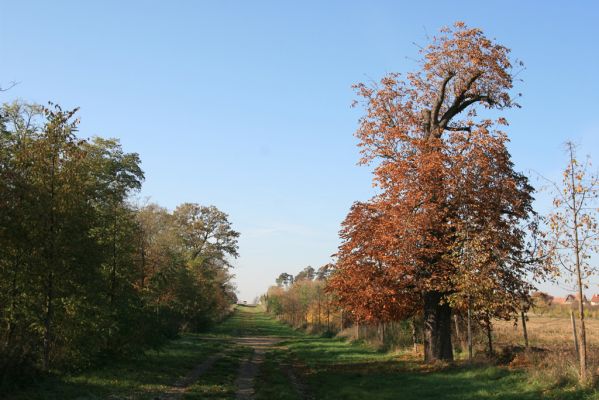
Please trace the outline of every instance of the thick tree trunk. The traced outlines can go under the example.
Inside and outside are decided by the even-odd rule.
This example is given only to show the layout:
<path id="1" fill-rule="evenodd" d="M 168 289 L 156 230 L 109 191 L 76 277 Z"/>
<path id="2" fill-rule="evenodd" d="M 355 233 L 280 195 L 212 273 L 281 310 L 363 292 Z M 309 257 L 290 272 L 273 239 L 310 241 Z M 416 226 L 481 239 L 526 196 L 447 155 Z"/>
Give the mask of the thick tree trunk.
<path id="1" fill-rule="evenodd" d="M 424 293 L 424 355 L 425 361 L 429 362 L 437 360 L 444 360 L 449 361 L 453 360 L 453 353 L 451 339 L 451 307 L 446 303 L 441 304 L 442 294 L 436 291 L 432 291 Z"/>

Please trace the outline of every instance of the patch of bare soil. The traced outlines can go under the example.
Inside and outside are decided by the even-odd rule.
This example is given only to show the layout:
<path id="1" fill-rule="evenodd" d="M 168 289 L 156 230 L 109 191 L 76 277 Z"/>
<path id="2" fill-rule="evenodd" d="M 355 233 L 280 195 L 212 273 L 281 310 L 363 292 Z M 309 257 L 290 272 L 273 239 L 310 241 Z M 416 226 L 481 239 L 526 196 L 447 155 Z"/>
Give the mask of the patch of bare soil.
<path id="1" fill-rule="evenodd" d="M 239 374 L 235 382 L 236 388 L 236 399 L 241 400 L 249 400 L 254 398 L 254 382 L 261 365 L 264 361 L 265 353 L 270 350 L 276 347 L 283 339 L 274 337 L 240 337 L 233 340 L 236 344 L 252 348 L 254 353 L 241 363 Z"/>

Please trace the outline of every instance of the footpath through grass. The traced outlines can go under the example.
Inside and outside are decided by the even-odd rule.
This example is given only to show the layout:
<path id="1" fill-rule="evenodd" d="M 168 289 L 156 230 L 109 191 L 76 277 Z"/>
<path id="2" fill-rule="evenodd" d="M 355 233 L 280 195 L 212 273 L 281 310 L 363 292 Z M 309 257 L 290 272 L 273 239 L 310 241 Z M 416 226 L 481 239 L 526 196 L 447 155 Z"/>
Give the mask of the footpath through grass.
<path id="1" fill-rule="evenodd" d="M 410 353 L 397 353 L 381 352 L 362 343 L 351 343 L 338 339 L 323 338 L 295 333 L 293 337 L 280 344 L 285 348 L 268 353 L 256 386 L 256 398 L 263 400 L 274 399 L 293 400 L 301 398 L 285 370 L 288 365 L 294 370 L 306 397 L 320 400 L 397 399 L 407 400 L 426 399 L 450 399 L 454 400 L 495 399 L 507 400 L 514 399 L 581 399 L 586 400 L 599 399 L 599 393 L 593 389 L 582 390 L 571 386 L 559 387 L 547 382 L 534 382 L 526 372 L 502 367 L 482 365 L 428 366 Z M 269 317 L 256 313 L 252 318 L 260 319 Z"/>
<path id="2" fill-rule="evenodd" d="M 408 353 L 384 353 L 363 344 L 306 335 L 278 322 L 258 308 L 240 306 L 230 318 L 204 335 L 185 334 L 158 352 L 151 351 L 135 359 L 115 361 L 103 367 L 78 374 L 43 378 L 23 391 L 9 395 L 0 393 L 0 397 L 13 400 L 124 399 L 154 399 L 166 392 L 169 387 L 212 354 L 223 354 L 184 394 L 183 399 L 235 399 L 235 381 L 242 361 L 250 355 L 252 350 L 234 343 L 231 339 L 240 336 L 273 336 L 286 338 L 279 349 L 267 353 L 255 384 L 256 398 L 260 400 L 332 399 L 403 399 L 502 399 L 570 399 L 599 400 L 599 393 L 590 389 L 585 391 L 572 387 L 556 387 L 546 382 L 533 382 L 526 372 L 491 366 L 471 366 L 431 367 L 425 365 Z"/>
<path id="3" fill-rule="evenodd" d="M 211 334 L 216 336 L 231 337 L 255 336 L 288 337 L 294 337 L 303 336 L 302 333 L 276 320 L 271 316 L 265 313 L 261 307 L 247 306 L 236 306 L 235 312 L 220 325 L 211 330 Z"/>
<path id="4" fill-rule="evenodd" d="M 302 335 L 289 327 L 276 321 L 255 307 L 238 306 L 234 313 L 225 321 L 204 334 L 184 334 L 178 339 L 174 340 L 157 352 L 153 350 L 134 358 L 114 360 L 101 367 L 73 374 L 49 376 L 41 378 L 22 390 L 5 393 L 0 392 L 0 399 L 19 400 L 64 400 L 129 399 L 152 400 L 161 396 L 176 382 L 183 378 L 196 366 L 213 354 L 223 354 L 201 378 L 189 387 L 182 399 L 235 399 L 235 382 L 241 362 L 251 353 L 251 349 L 234 344 L 230 339 L 241 336 L 273 336 L 290 338 Z"/>

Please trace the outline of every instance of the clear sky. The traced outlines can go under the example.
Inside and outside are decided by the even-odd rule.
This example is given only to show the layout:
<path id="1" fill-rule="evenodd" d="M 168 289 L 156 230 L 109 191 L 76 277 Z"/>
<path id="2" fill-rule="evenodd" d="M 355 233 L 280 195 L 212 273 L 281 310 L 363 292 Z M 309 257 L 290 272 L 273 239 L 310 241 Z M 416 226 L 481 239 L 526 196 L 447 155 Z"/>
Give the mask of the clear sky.
<path id="1" fill-rule="evenodd" d="M 241 299 L 250 300 L 264 292 L 280 272 L 295 273 L 307 265 L 319 266 L 329 261 L 337 246 L 339 225 L 353 201 L 368 199 L 373 192 L 369 169 L 356 166 L 358 154 L 353 136 L 361 110 L 349 108 L 354 96 L 351 83 L 379 78 L 385 73 L 413 70 L 417 47 L 442 26 L 461 20 L 482 30 L 513 50 L 513 55 L 527 64 L 517 91 L 523 92 L 522 109 L 509 112 L 512 154 L 518 171 L 537 171 L 556 179 L 565 162 L 562 145 L 569 138 L 581 144 L 580 152 L 599 158 L 599 43 L 599 3 L 594 1 L 560 2 L 486 1 L 222 1 L 22 1 L 0 0 L 0 84 L 18 81 L 17 87 L 0 95 L 0 101 L 20 99 L 43 103 L 51 100 L 67 107 L 81 106 L 81 136 L 119 137 L 127 151 L 140 153 L 147 178 L 141 195 L 171 209 L 183 202 L 212 203 L 229 214 L 235 228 L 241 232 L 240 253 L 235 270 Z M 547 203 L 539 201 L 541 212 Z"/>

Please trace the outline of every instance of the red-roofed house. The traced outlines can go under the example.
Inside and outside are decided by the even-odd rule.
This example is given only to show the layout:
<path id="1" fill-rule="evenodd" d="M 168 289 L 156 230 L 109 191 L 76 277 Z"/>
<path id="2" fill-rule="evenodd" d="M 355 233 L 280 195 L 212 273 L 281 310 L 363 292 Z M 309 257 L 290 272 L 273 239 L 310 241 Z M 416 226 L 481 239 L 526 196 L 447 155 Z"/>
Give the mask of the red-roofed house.
<path id="1" fill-rule="evenodd" d="M 599 305 L 599 294 L 595 294 L 595 296 L 594 294 L 591 300 L 591 305 Z"/>
<path id="2" fill-rule="evenodd" d="M 578 302 L 578 294 L 569 294 L 564 298 L 555 298 L 553 302 L 555 304 L 577 304 Z M 588 304 L 589 302 L 586 296 L 583 295 L 583 303 Z M 558 303 L 556 300 L 559 299 Z"/>
<path id="3" fill-rule="evenodd" d="M 564 297 L 554 297 L 551 304 L 555 304 L 558 305 L 565 304 L 566 300 Z"/>

